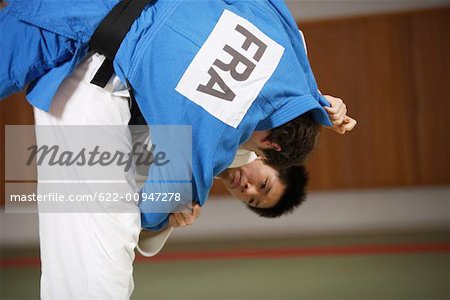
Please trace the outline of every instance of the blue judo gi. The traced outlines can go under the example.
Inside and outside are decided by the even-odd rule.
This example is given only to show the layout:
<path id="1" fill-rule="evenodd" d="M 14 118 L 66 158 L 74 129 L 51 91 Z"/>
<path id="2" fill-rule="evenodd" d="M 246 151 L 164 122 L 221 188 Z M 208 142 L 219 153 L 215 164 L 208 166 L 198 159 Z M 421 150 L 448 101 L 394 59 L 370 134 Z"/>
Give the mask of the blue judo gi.
<path id="1" fill-rule="evenodd" d="M 295 22 L 282 0 L 208 0 L 202 1 L 158 0 L 143 11 L 123 41 L 114 61 L 116 75 L 132 89 L 144 117 L 149 125 L 191 125 L 192 149 L 191 163 L 176 162 L 176 167 L 150 168 L 149 180 L 143 188 L 142 193 L 178 191 L 203 205 L 207 198 L 214 176 L 222 172 L 232 161 L 237 148 L 255 131 L 275 128 L 308 111 L 312 111 L 316 121 L 324 125 L 332 125 L 322 105 L 329 105 L 319 92 Z M 0 99 L 22 89 L 29 83 L 27 98 L 31 104 L 44 110 L 49 110 L 52 98 L 61 82 L 68 76 L 88 51 L 88 42 L 98 24 L 118 1 L 92 0 L 87 1 L 13 0 L 6 9 L 0 10 L 0 30 L 2 38 L 0 48 Z M 154 213 L 155 202 L 143 201 L 140 205 L 142 213 L 142 226 L 149 229 L 159 229 L 167 224 L 168 212 Z M 152 143 L 171 147 L 170 132 L 152 135 Z"/>

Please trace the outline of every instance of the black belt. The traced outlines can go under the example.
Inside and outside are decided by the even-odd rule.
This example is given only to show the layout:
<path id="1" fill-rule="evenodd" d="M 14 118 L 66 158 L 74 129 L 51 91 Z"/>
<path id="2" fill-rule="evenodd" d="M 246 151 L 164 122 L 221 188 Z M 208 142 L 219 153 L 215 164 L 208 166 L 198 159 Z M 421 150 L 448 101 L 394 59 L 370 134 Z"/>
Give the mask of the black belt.
<path id="1" fill-rule="evenodd" d="M 91 83 L 100 87 L 104 88 L 114 73 L 113 61 L 120 46 L 123 40 L 130 29 L 134 21 L 138 18 L 142 11 L 147 5 L 157 0 L 123 0 L 116 5 L 111 11 L 102 21 L 95 31 L 89 42 L 89 45 L 91 49 L 105 56 L 106 58 L 91 81 Z M 131 117 L 129 125 L 143 125 L 147 124 L 136 102 L 132 89 L 127 81 L 131 98 L 131 110 L 130 108 Z"/>
<path id="2" fill-rule="evenodd" d="M 118 3 L 102 21 L 95 31 L 89 42 L 89 45 L 91 49 L 105 56 L 105 60 L 91 81 L 91 83 L 103 88 L 104 88 L 114 73 L 113 65 L 113 61 L 122 42 L 134 22 L 139 16 L 144 8 L 149 4 L 156 0 L 123 0 Z"/>

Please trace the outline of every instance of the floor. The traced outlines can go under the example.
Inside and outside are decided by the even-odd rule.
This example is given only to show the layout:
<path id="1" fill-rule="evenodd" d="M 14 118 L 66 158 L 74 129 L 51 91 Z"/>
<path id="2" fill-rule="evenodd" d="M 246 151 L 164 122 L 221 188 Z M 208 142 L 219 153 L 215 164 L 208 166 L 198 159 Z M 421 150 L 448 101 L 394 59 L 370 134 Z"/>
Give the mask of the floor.
<path id="1" fill-rule="evenodd" d="M 348 300 L 355 299 L 450 299 L 449 291 L 450 281 L 450 243 L 448 231 L 433 231 L 429 232 L 413 232 L 361 235 L 280 237 L 276 239 L 216 240 L 169 243 L 159 255 L 152 259 L 137 255 L 135 267 L 135 290 L 132 299 L 190 299 L 201 300 L 230 299 L 344 299 Z M 0 299 L 39 299 L 39 261 L 37 249 L 2 249 Z"/>

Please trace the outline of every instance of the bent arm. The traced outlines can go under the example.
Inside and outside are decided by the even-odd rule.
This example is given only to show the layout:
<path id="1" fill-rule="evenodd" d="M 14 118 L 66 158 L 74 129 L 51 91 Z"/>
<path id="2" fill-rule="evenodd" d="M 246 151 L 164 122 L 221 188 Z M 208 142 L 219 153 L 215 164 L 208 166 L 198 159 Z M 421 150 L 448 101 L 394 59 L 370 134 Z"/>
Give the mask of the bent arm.
<path id="1" fill-rule="evenodd" d="M 0 10 L 0 34 L 1 38 L 0 49 L 0 100 L 16 92 L 23 90 L 25 86 L 42 76 L 52 68 L 59 65 L 72 56 L 75 50 L 75 46 L 74 42 L 66 38 L 26 23 L 9 14 L 9 6 Z"/>

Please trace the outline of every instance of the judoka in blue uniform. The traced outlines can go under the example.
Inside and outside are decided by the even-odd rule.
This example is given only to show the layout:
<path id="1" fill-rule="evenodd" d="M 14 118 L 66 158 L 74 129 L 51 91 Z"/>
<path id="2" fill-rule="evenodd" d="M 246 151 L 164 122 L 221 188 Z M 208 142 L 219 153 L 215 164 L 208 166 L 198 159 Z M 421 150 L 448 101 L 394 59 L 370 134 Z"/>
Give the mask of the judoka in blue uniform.
<path id="1" fill-rule="evenodd" d="M 316 121 L 324 125 L 331 125 L 323 106 L 328 104 L 319 93 L 296 24 L 284 3 L 276 0 L 204 1 L 159 0 L 145 9 L 125 38 L 115 58 L 114 67 L 116 75 L 132 89 L 145 119 L 149 125 L 192 125 L 192 167 L 181 164 L 164 169 L 150 168 L 149 180 L 143 189 L 143 193 L 174 191 L 178 189 L 202 205 L 206 200 L 215 175 L 219 174 L 231 163 L 239 145 L 246 141 L 254 131 L 275 128 L 308 111 L 312 111 Z M 32 105 L 44 110 L 49 110 L 52 98 L 62 80 L 68 76 L 88 51 L 87 43 L 101 20 L 118 1 L 46 1 L 31 1 L 13 0 L 0 14 L 0 28 L 2 39 L 0 49 L 0 97 L 3 98 L 14 92 L 22 90 L 28 83 L 27 98 Z M 168 212 L 155 214 L 154 203 L 141 202 L 142 226 L 149 229 L 158 229 L 166 225 Z M 167 143 L 168 137 L 156 136 L 151 137 L 155 145 Z"/>

